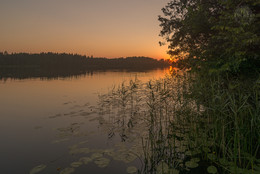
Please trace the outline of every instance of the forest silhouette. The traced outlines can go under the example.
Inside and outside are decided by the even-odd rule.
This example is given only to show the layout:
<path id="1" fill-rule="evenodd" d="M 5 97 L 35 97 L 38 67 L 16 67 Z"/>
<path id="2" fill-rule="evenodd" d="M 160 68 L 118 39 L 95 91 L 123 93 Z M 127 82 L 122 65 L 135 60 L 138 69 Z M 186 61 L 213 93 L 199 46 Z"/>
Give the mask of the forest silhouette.
<path id="1" fill-rule="evenodd" d="M 15 78 L 21 79 L 30 78 L 54 78 L 75 76 L 79 76 L 85 74 L 93 74 L 93 71 L 120 70 L 135 71 L 139 71 L 150 70 L 158 68 L 163 68 L 169 66 L 169 62 L 162 59 L 160 60 L 155 59 L 147 57 L 138 57 L 116 58 L 109 59 L 107 58 L 95 58 L 92 56 L 84 56 L 76 54 L 58 53 L 50 53 L 52 52 L 36 54 L 22 53 L 15 53 L 9 54 L 6 52 L 0 52 L 0 79 Z"/>

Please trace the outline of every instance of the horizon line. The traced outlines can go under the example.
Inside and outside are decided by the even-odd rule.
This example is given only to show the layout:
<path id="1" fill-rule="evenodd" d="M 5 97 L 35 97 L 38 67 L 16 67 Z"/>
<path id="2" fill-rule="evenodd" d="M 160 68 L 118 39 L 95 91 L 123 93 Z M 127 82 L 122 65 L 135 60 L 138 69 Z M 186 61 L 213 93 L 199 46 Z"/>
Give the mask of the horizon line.
<path id="1" fill-rule="evenodd" d="M 59 52 L 49 52 L 51 51 L 43 52 L 9 52 L 5 50 L 6 51 L 0 51 L 0 53 L 5 54 L 11 55 L 12 54 L 44 54 L 42 53 L 46 54 L 50 53 L 55 54 L 60 54 L 75 55 L 88 57 L 99 58 L 114 59 L 123 58 L 138 57 L 142 57 L 155 59 L 159 60 L 163 59 L 164 60 L 170 59 L 168 58 L 158 58 L 146 56 L 126 56 L 110 57 L 99 56 L 95 57 L 94 55 L 90 55 L 77 53 Z"/>

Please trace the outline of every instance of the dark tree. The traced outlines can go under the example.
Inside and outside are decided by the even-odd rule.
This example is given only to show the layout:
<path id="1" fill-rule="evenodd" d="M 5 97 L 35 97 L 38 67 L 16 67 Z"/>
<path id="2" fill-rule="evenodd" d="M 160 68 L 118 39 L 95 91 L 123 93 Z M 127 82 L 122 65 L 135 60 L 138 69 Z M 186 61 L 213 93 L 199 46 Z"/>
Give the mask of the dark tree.
<path id="1" fill-rule="evenodd" d="M 157 68 L 162 68 L 170 65 L 167 61 L 159 61 L 155 59 L 144 57 L 139 57 L 117 58 L 113 59 L 101 58 L 96 58 L 83 56 L 76 54 L 72 54 L 60 53 L 62 54 L 48 52 L 50 53 L 31 54 L 25 53 L 14 53 L 10 54 L 6 53 L 0 53 L 0 80 L 3 78 L 17 78 L 40 77 L 47 77 L 49 78 L 54 77 L 58 77 L 77 76 L 86 73 L 90 71 L 102 71 L 110 69 L 132 70 L 137 71 L 149 70 Z"/>
<path id="2" fill-rule="evenodd" d="M 168 53 L 175 58 L 179 60 L 179 63 L 184 63 L 186 67 L 190 67 L 194 69 L 202 69 L 212 73 L 215 72 L 226 72 L 226 71 L 235 73 L 246 70 L 259 71 L 260 61 L 260 50 L 259 46 L 260 38 L 259 36 L 260 32 L 260 1 L 252 0 L 243 0 L 239 1 L 235 0 L 172 0 L 162 9 L 164 16 L 159 16 L 160 26 L 162 27 L 161 34 L 169 45 L 169 49 Z"/>

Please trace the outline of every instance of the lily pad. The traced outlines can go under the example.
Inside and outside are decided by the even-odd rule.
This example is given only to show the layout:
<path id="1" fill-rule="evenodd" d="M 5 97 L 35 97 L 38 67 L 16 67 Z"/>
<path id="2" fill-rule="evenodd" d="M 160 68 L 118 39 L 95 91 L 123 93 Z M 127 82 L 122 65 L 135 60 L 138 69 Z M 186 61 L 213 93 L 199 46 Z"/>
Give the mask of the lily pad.
<path id="1" fill-rule="evenodd" d="M 179 174 L 179 170 L 173 169 L 169 169 L 168 174 Z"/>
<path id="2" fill-rule="evenodd" d="M 83 164 L 87 164 L 92 161 L 92 158 L 87 157 L 83 157 L 79 159 L 79 161 L 85 163 Z"/>
<path id="3" fill-rule="evenodd" d="M 40 172 L 46 168 L 46 165 L 45 165 L 41 164 L 43 165 L 39 165 L 35 167 L 32 169 L 31 168 L 30 174 L 35 174 L 39 172 Z"/>
<path id="4" fill-rule="evenodd" d="M 94 153 L 91 155 L 91 159 L 101 158 L 103 155 L 100 153 Z"/>
<path id="5" fill-rule="evenodd" d="M 76 170 L 73 168 L 67 168 L 63 169 L 60 173 L 61 174 L 70 174 L 74 172 Z"/>
<path id="6" fill-rule="evenodd" d="M 217 173 L 217 168 L 214 166 L 209 166 L 207 169 L 208 173 L 213 174 Z"/>
<path id="7" fill-rule="evenodd" d="M 73 162 L 72 161 L 71 166 L 76 168 L 77 167 L 81 166 L 83 163 L 80 161 L 76 161 L 78 162 Z"/>
<path id="8" fill-rule="evenodd" d="M 95 163 L 95 165 L 96 163 L 98 167 L 103 168 L 108 166 L 110 162 L 110 160 L 106 158 L 99 158 L 94 161 Z"/>
<path id="9" fill-rule="evenodd" d="M 193 161 L 187 161 L 186 163 L 185 161 L 185 166 L 189 168 L 194 168 L 198 167 L 198 163 L 197 163 Z"/>
<path id="10" fill-rule="evenodd" d="M 125 162 L 125 163 L 129 163 L 133 161 L 137 158 L 136 155 L 135 155 L 131 153 L 125 152 L 126 153 L 122 153 L 120 156 L 121 160 Z"/>
<path id="11" fill-rule="evenodd" d="M 198 158 L 193 158 L 189 161 L 192 161 L 197 163 L 201 160 Z"/>
<path id="12" fill-rule="evenodd" d="M 209 159 L 213 161 L 217 160 L 216 159 L 216 155 L 214 154 L 209 154 L 207 155 L 208 159 Z"/>
<path id="13" fill-rule="evenodd" d="M 192 151 L 192 155 L 196 155 L 201 153 L 201 150 L 197 149 L 195 149 Z"/>
<path id="14" fill-rule="evenodd" d="M 105 154 L 111 156 L 113 154 L 114 150 L 112 149 L 105 149 L 104 151 L 103 149 L 103 154 Z"/>
<path id="15" fill-rule="evenodd" d="M 168 165 L 164 162 L 160 162 L 157 167 L 156 169 L 157 173 L 158 174 L 164 174 L 168 173 L 169 169 Z"/>
<path id="16" fill-rule="evenodd" d="M 186 150 L 185 155 L 190 156 L 192 156 L 192 152 L 191 151 L 187 151 Z"/>
<path id="17" fill-rule="evenodd" d="M 126 171 L 128 172 L 126 173 L 132 174 L 137 172 L 137 168 L 133 166 L 129 166 L 131 167 L 128 167 Z"/>
<path id="18" fill-rule="evenodd" d="M 220 158 L 219 160 L 220 164 L 224 165 L 225 166 L 226 166 L 230 163 L 224 158 Z"/>

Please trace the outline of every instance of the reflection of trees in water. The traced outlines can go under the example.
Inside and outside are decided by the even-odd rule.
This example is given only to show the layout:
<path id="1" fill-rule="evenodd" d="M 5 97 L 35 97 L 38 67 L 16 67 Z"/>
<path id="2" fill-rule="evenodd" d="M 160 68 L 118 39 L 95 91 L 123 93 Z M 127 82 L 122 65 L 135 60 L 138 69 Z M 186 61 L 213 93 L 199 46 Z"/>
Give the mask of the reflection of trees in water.
<path id="1" fill-rule="evenodd" d="M 68 69 L 61 69 L 57 68 L 50 69 L 52 68 L 46 69 L 35 68 L 29 67 L 26 68 L 22 67 L 17 67 L 13 68 L 1 68 L 0 71 L 0 80 L 15 79 L 29 79 L 38 78 L 46 80 L 52 79 L 67 78 L 77 78 L 83 76 L 93 76 L 93 70 L 81 70 L 66 68 Z"/>
<path id="2" fill-rule="evenodd" d="M 32 78 L 43 78 L 50 79 L 55 78 L 76 77 L 82 75 L 91 75 L 92 77 L 94 71 L 104 71 L 113 69 L 133 71 L 139 71 L 150 70 L 158 68 L 163 68 L 169 65 L 167 61 L 160 60 L 144 57 L 133 57 L 112 59 L 102 58 L 91 58 L 75 54 L 60 54 L 52 53 L 30 54 L 25 53 L 9 54 L 4 54 L 0 52 L 0 79 L 15 78 L 19 79 Z"/>

